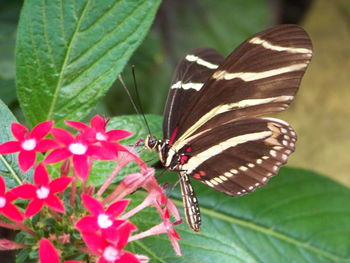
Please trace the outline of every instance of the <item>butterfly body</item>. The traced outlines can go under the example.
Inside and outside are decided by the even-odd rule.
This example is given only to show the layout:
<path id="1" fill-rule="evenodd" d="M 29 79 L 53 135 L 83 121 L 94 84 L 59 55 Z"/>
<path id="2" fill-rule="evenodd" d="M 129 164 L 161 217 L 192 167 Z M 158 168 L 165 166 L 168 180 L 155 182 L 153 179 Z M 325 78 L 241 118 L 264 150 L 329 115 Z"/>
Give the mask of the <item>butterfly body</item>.
<path id="1" fill-rule="evenodd" d="M 296 133 L 285 121 L 260 116 L 285 110 L 292 101 L 312 55 L 312 47 L 310 39 L 303 29 L 294 25 L 281 25 L 264 31 L 255 35 L 244 42 L 225 59 L 215 49 L 203 48 L 193 50 L 180 61 L 175 72 L 164 111 L 163 130 L 163 139 L 159 140 L 149 135 L 144 143 L 148 149 L 157 150 L 161 162 L 165 168 L 179 173 L 187 223 L 194 231 L 199 231 L 201 221 L 198 202 L 190 182 L 190 178 L 198 180 L 212 188 L 231 196 L 239 196 L 250 192 L 267 183 L 270 177 L 277 174 L 279 167 L 287 162 L 288 156 L 295 150 Z"/>

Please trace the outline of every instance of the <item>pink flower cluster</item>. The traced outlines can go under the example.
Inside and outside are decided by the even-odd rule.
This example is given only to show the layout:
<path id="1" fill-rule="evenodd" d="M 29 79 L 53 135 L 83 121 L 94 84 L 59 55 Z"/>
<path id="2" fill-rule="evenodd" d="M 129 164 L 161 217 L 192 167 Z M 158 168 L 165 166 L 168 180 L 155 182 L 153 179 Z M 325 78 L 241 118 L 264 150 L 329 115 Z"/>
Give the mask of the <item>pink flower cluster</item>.
<path id="1" fill-rule="evenodd" d="M 148 262 L 148 257 L 141 255 L 136 255 L 123 249 L 128 243 L 145 237 L 164 233 L 168 234 L 170 240 L 176 253 L 181 256 L 180 248 L 178 242 L 180 238 L 173 226 L 181 222 L 177 208 L 166 196 L 154 177 L 154 170 L 147 167 L 133 150 L 120 144 L 119 141 L 131 135 L 129 131 L 119 130 L 106 131 L 107 121 L 98 115 L 92 118 L 90 126 L 80 122 L 66 121 L 66 124 L 79 131 L 76 136 L 61 128 L 53 128 L 54 121 L 42 122 L 33 128 L 31 132 L 21 124 L 13 123 L 10 128 L 16 140 L 7 142 L 0 145 L 0 154 L 9 154 L 19 152 L 18 159 L 20 169 L 25 173 L 34 166 L 34 173 L 33 184 L 24 181 L 18 186 L 7 191 L 4 179 L 0 175 L 0 214 L 13 221 L 0 220 L 0 226 L 24 231 L 39 243 L 39 262 L 44 263 L 59 263 L 61 255 L 65 256 L 60 260 L 69 259 L 74 255 L 67 255 L 63 249 L 63 245 L 69 243 L 76 247 L 76 252 L 82 253 L 85 258 L 101 263 L 134 262 Z M 45 236 L 29 223 L 31 218 L 36 215 L 42 217 L 52 217 L 60 223 L 74 224 L 74 228 L 80 232 L 80 240 L 76 240 L 71 233 L 60 233 L 50 232 Z M 94 160 L 104 160 L 115 161 L 116 165 L 114 170 L 104 184 L 94 193 L 95 186 L 87 184 L 91 168 Z M 162 221 L 157 225 L 145 231 L 134 234 L 138 228 L 129 220 L 132 216 L 148 206 L 156 207 Z M 136 162 L 139 166 L 139 172 L 127 175 L 113 190 L 112 181 L 121 169 L 130 162 Z M 130 200 L 124 198 L 139 188 L 145 189 L 148 193 L 145 199 L 137 206 L 125 213 Z M 16 243 L 10 240 L 0 239 L 0 249 L 17 249 L 30 247 L 25 243 Z M 61 176 L 54 179 L 50 176 L 46 165 L 62 162 L 61 169 Z M 25 208 L 13 204 L 18 199 L 29 200 Z M 37 152 L 45 154 L 43 161 L 38 163 Z M 65 190 L 71 194 L 68 201 L 63 199 Z M 170 213 L 175 219 L 175 224 L 170 221 Z M 62 262 L 81 262 L 74 259 Z M 110 193 L 102 197 L 108 187 Z M 69 214 L 66 205 L 70 205 Z M 51 134 L 53 138 L 45 138 Z M 82 205 L 77 203 L 81 199 Z M 80 187 L 77 180 L 81 181 Z"/>

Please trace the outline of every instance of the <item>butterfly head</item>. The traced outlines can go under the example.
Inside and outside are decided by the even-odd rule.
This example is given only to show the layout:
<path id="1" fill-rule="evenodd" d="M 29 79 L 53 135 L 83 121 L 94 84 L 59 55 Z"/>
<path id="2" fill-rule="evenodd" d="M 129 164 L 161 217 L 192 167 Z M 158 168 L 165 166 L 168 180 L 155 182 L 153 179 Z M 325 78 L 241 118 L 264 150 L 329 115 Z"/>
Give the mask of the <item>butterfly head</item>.
<path id="1" fill-rule="evenodd" d="M 155 150 L 158 145 L 159 141 L 156 137 L 149 135 L 148 135 L 145 140 L 145 147 L 149 150 Z"/>

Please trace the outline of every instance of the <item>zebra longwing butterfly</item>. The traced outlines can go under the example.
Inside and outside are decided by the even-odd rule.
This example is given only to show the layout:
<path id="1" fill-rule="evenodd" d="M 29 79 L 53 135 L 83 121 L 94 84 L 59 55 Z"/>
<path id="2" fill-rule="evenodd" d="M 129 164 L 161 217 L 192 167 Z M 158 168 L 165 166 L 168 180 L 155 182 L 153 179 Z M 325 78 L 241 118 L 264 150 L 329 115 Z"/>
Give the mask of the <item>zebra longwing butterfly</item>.
<path id="1" fill-rule="evenodd" d="M 250 192 L 267 183 L 270 177 L 276 175 L 280 166 L 286 163 L 289 155 L 295 150 L 296 132 L 285 122 L 278 119 L 259 116 L 285 110 L 293 100 L 298 87 L 312 56 L 312 45 L 308 34 L 297 25 L 280 25 L 257 34 L 245 41 L 225 59 L 215 49 L 201 48 L 192 51 L 179 62 L 174 75 L 165 107 L 163 125 L 164 140 L 159 140 L 149 135 L 144 142 L 149 150 L 157 149 L 161 163 L 166 169 L 178 171 L 183 199 L 186 221 L 194 231 L 199 231 L 201 222 L 198 202 L 189 178 L 198 180 L 212 188 L 231 196 L 239 196 Z"/>

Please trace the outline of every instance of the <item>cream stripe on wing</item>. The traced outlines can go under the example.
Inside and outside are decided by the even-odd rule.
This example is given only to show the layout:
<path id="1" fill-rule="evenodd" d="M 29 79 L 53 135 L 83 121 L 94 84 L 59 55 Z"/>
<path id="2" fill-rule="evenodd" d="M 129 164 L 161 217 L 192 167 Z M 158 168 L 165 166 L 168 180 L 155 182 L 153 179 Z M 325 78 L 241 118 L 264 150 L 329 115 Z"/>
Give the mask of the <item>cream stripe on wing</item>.
<path id="1" fill-rule="evenodd" d="M 242 72 L 230 73 L 224 70 L 218 71 L 215 72 L 212 76 L 213 79 L 222 80 L 222 79 L 227 80 L 231 80 L 235 78 L 239 78 L 244 81 L 248 82 L 270 77 L 290 72 L 295 71 L 301 70 L 307 67 L 307 63 L 299 63 L 301 64 L 296 64 L 288 66 L 270 70 L 259 72 Z"/>
<path id="2" fill-rule="evenodd" d="M 195 62 L 200 65 L 201 65 L 210 69 L 214 69 L 218 68 L 218 65 L 214 64 L 204 60 L 197 56 L 190 54 L 186 56 L 185 59 L 190 62 Z"/>
<path id="3" fill-rule="evenodd" d="M 203 83 L 192 83 L 194 82 L 183 83 L 182 81 L 178 81 L 169 88 L 174 89 L 178 88 L 181 89 L 181 88 L 185 90 L 192 89 L 197 90 L 195 91 L 199 91 L 202 87 L 205 84 Z"/>
<path id="4" fill-rule="evenodd" d="M 304 48 L 300 48 L 286 47 L 275 45 L 266 40 L 264 40 L 258 37 L 253 37 L 248 43 L 262 45 L 264 48 L 276 51 L 286 51 L 290 53 L 300 53 L 309 54 L 311 57 L 312 52 L 310 49 Z"/>
<path id="5" fill-rule="evenodd" d="M 229 148 L 246 142 L 259 140 L 264 139 L 272 135 L 272 131 L 261 131 L 263 132 L 258 132 L 241 135 L 231 138 L 225 141 L 220 142 L 220 143 L 209 148 L 190 158 L 189 158 L 188 162 L 184 164 L 181 168 L 185 170 L 188 174 L 192 172 L 201 164 L 212 157 L 221 153 Z"/>
<path id="6" fill-rule="evenodd" d="M 291 96 L 280 96 L 276 97 L 267 98 L 259 99 L 253 99 L 241 100 L 241 101 L 228 104 L 219 105 L 215 107 L 204 115 L 189 128 L 174 144 L 173 147 L 176 149 L 180 149 L 190 141 L 198 136 L 191 136 L 194 132 L 211 119 L 219 114 L 227 112 L 232 110 L 244 108 L 264 104 L 276 102 L 285 102 L 290 101 L 295 97 Z"/>

